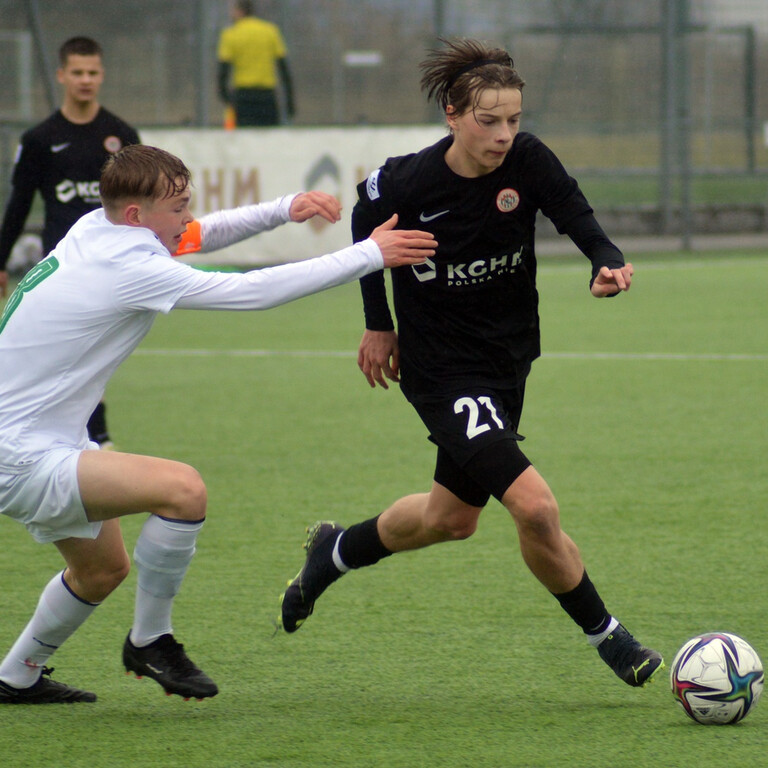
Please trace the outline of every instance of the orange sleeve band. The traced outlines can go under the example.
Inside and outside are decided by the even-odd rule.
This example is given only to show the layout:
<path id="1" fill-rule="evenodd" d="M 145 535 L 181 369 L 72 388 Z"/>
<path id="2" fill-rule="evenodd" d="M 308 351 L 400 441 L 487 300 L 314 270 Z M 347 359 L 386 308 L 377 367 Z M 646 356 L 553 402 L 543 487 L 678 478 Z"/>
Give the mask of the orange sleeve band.
<path id="1" fill-rule="evenodd" d="M 181 256 L 200 251 L 202 244 L 202 239 L 201 226 L 199 220 L 193 220 L 188 226 L 182 237 L 177 250 L 173 256 Z"/>

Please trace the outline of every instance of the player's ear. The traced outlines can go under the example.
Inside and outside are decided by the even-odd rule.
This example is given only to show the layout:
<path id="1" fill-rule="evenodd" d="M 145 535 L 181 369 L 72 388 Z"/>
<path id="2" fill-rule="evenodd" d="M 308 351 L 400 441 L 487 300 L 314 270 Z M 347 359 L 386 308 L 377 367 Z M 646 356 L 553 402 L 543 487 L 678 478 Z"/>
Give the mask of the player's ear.
<path id="1" fill-rule="evenodd" d="M 141 217 L 141 206 L 136 203 L 130 203 L 123 210 L 123 218 L 125 223 L 131 226 L 142 226 Z"/>
<path id="2" fill-rule="evenodd" d="M 455 121 L 458 115 L 456 109 L 452 104 L 448 104 L 445 109 L 446 120 L 449 128 L 454 129 Z"/>

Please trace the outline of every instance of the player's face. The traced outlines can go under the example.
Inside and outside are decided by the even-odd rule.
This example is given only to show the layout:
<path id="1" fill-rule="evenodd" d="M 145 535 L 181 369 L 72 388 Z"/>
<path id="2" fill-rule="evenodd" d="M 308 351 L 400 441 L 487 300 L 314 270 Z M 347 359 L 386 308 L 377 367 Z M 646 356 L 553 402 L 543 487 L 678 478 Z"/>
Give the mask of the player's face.
<path id="1" fill-rule="evenodd" d="M 138 223 L 154 232 L 172 255 L 177 251 L 183 234 L 186 230 L 188 224 L 194 221 L 189 209 L 191 197 L 189 186 L 180 193 L 166 198 L 148 202 L 141 205 L 138 214 Z"/>
<path id="2" fill-rule="evenodd" d="M 84 56 L 71 54 L 67 57 L 67 61 L 65 66 L 57 70 L 58 82 L 64 86 L 65 100 L 81 103 L 90 102 L 96 100 L 104 78 L 104 72 L 101 57 L 97 55 Z"/>
<path id="3" fill-rule="evenodd" d="M 510 149 L 519 129 L 522 107 L 522 92 L 515 88 L 486 88 L 480 95 L 476 108 L 458 116 L 450 105 L 446 110 L 448 124 L 452 131 L 454 140 L 446 155 L 446 161 L 451 169 L 463 177 L 477 177 L 489 173 L 500 166 Z"/>

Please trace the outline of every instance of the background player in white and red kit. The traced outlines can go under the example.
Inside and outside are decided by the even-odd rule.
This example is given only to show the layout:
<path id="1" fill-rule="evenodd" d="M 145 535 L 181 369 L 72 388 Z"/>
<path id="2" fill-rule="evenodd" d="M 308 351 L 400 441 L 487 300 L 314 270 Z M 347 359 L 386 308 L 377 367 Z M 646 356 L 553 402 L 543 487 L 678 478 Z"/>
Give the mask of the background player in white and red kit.
<path id="1" fill-rule="evenodd" d="M 327 586 L 349 569 L 371 565 L 390 554 L 471 536 L 491 495 L 505 505 L 516 525 L 522 556 L 533 574 L 551 592 L 616 674 L 631 686 L 643 686 L 662 665 L 661 655 L 641 645 L 608 611 L 585 570 L 577 546 L 561 528 L 558 505 L 548 485 L 521 450 L 518 430 L 526 379 L 540 348 L 534 233 L 537 211 L 542 211 L 563 234 L 568 234 L 592 263 L 591 293 L 598 298 L 629 290 L 633 270 L 600 227 L 575 180 L 570 178 L 555 155 L 537 137 L 520 131 L 523 81 L 506 51 L 469 40 L 455 40 L 422 62 L 422 86 L 444 110 L 450 135 L 415 154 L 390 159 L 358 187 L 359 199 L 352 214 L 353 240 L 362 239 L 397 210 L 403 227 L 418 225 L 432 232 L 440 244 L 436 256 L 425 264 L 391 273 L 397 333 L 389 309 L 382 272 L 361 278 L 366 326 L 359 350 L 358 364 L 372 387 L 395 380 L 424 422 L 438 451 L 431 491 L 401 498 L 380 515 L 345 530 L 335 523 L 318 523 L 308 532 L 306 564 L 283 595 L 281 621 L 287 632 L 295 631 L 313 610 L 315 601 Z"/>
<path id="2" fill-rule="evenodd" d="M 118 521 L 122 515 L 150 512 L 133 551 L 138 577 L 134 619 L 122 650 L 125 669 L 157 680 L 167 693 L 204 699 L 218 694 L 218 686 L 192 662 L 172 633 L 171 612 L 206 516 L 206 488 L 197 471 L 187 465 L 166 459 L 97 450 L 87 436 L 86 421 L 113 372 L 128 357 L 150 329 L 158 313 L 174 309 L 263 310 L 357 278 L 384 267 L 419 264 L 434 253 L 436 242 L 427 232 L 395 230 L 396 216 L 359 244 L 322 257 L 239 274 L 199 271 L 173 258 L 191 221 L 189 171 L 179 159 L 157 148 L 134 144 L 111 156 L 100 179 L 103 208 L 81 217 L 55 249 L 26 275 L 8 301 L 0 320 L 0 512 L 24 524 L 38 542 L 54 542 L 67 566 L 49 581 L 30 621 L 0 664 L 0 703 L 51 703 L 96 700 L 96 695 L 50 679 L 46 662 L 126 576 L 130 565 Z M 266 223 L 305 219 L 317 212 L 334 222 L 339 218 L 339 202 L 322 192 L 286 197 L 261 209 Z M 254 223 L 242 220 L 258 212 L 252 210 L 202 217 L 203 238 L 213 245 L 244 236 Z"/>
<path id="3" fill-rule="evenodd" d="M 99 43 L 87 37 L 73 37 L 60 46 L 57 78 L 63 90 L 62 106 L 45 120 L 22 135 L 12 175 L 12 185 L 0 231 L 0 297 L 6 294 L 8 279 L 6 266 L 14 245 L 22 233 L 36 193 L 40 193 L 44 203 L 44 221 L 42 235 L 42 254 L 47 255 L 82 215 L 101 206 L 99 195 L 99 180 L 102 168 L 108 158 L 123 147 L 140 141 L 138 133 L 130 125 L 100 105 L 99 93 L 104 80 L 103 53 Z M 98 403 L 89 420 L 89 434 L 94 441 L 105 447 L 111 446 L 104 403 Z"/>

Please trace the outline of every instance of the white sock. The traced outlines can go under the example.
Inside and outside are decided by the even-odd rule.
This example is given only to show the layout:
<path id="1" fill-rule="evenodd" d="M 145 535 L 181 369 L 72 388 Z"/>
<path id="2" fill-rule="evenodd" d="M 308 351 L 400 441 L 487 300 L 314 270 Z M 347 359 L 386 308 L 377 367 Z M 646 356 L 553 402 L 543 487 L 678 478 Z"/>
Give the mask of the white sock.
<path id="1" fill-rule="evenodd" d="M 344 534 L 343 530 L 338 536 L 335 542 L 332 554 L 332 559 L 335 566 L 341 573 L 345 573 L 352 569 L 343 562 L 343 561 L 340 555 L 339 548 L 340 540 Z"/>
<path id="2" fill-rule="evenodd" d="M 609 635 L 614 631 L 619 624 L 618 620 L 613 617 L 611 617 L 608 627 L 602 632 L 598 634 L 588 634 L 587 637 L 590 643 L 595 647 L 596 647 Z"/>
<path id="3" fill-rule="evenodd" d="M 130 634 L 130 640 L 137 647 L 145 646 L 164 634 L 173 633 L 171 618 L 174 597 L 178 592 L 195 550 L 196 539 L 204 521 L 189 522 L 181 520 L 172 520 L 150 515 L 143 527 L 135 548 L 134 557 L 138 572 L 138 582 L 135 605 L 134 621 Z"/>
<path id="4" fill-rule="evenodd" d="M 77 597 L 65 583 L 62 571 L 52 578 L 43 590 L 36 609 L 31 619 L 5 658 L 0 665 L 0 679 L 13 687 L 20 688 L 30 687 L 40 678 L 42 668 L 53 653 L 86 621 L 98 604 L 90 603 Z"/>

